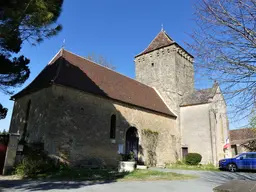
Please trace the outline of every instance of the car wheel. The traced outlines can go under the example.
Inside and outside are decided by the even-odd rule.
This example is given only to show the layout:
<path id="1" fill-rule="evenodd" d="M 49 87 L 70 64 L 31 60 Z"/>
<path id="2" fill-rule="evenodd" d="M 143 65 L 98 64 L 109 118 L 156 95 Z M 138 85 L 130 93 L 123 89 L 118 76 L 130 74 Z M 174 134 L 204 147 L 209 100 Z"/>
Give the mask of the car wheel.
<path id="1" fill-rule="evenodd" d="M 236 172 L 237 170 L 237 166 L 236 165 L 231 163 L 232 164 L 228 164 L 228 170 L 231 172 Z"/>

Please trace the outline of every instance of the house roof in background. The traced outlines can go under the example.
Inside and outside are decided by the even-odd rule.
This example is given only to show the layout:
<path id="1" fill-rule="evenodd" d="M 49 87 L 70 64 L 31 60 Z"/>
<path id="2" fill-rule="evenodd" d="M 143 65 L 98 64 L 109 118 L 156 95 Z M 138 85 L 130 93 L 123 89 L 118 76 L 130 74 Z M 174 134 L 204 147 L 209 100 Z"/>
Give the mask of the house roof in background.
<path id="1" fill-rule="evenodd" d="M 123 102 L 129 104 L 143 108 L 156 112 L 175 117 L 175 116 L 168 108 L 154 89 L 133 79 L 127 77 L 112 70 L 97 64 L 89 60 L 62 49 L 50 62 L 36 78 L 23 90 L 12 97 L 13 98 L 17 98 L 35 91 L 49 86 L 53 84 L 61 85 L 77 89 L 86 92 Z"/>
<path id="2" fill-rule="evenodd" d="M 210 99 L 212 99 L 216 93 L 218 87 L 218 83 L 215 82 L 212 88 L 203 89 L 199 90 L 195 90 L 194 92 L 187 96 L 183 98 L 181 105 L 182 106 L 187 106 L 201 104 L 209 103 L 210 101 Z"/>
<path id="3" fill-rule="evenodd" d="M 244 129 L 239 129 L 231 130 L 229 131 L 230 135 L 230 143 L 233 144 L 242 144 L 247 142 L 253 139 L 256 139 L 256 129 L 254 128 L 242 128 Z"/>

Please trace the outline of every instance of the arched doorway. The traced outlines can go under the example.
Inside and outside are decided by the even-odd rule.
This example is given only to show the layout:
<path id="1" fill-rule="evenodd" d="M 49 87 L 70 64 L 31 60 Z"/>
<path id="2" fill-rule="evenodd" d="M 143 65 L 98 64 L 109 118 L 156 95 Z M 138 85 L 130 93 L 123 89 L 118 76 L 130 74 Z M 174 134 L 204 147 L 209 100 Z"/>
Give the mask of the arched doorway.
<path id="1" fill-rule="evenodd" d="M 127 130 L 126 135 L 126 154 L 129 154 L 131 151 L 134 152 L 136 160 L 138 157 L 139 141 L 138 133 L 136 128 L 135 127 L 131 127 Z"/>

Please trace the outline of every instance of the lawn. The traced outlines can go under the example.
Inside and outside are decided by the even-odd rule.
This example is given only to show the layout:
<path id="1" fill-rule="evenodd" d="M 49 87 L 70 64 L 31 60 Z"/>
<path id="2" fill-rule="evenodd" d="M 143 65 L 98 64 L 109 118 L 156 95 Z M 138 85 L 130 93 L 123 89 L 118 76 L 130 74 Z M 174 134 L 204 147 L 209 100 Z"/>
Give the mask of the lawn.
<path id="1" fill-rule="evenodd" d="M 123 181 L 127 181 L 131 180 L 144 181 L 163 180 L 184 180 L 196 178 L 198 177 L 191 175 L 187 175 L 175 173 L 169 172 L 164 172 L 149 170 L 138 170 L 124 176 L 124 177 L 118 180 Z"/>
<path id="2" fill-rule="evenodd" d="M 88 181 L 86 180 L 95 181 L 143 181 L 164 180 L 184 180 L 196 178 L 198 178 L 192 175 L 187 175 L 168 172 L 164 172 L 149 170 L 137 170 L 133 172 L 129 173 L 128 172 L 120 173 L 114 170 L 110 170 L 106 169 L 105 170 L 99 169 L 70 169 L 68 170 L 64 170 L 57 173 L 45 175 L 45 174 L 38 175 L 37 178 L 47 179 L 62 180 L 71 180 Z"/>
<path id="3" fill-rule="evenodd" d="M 190 170 L 194 170 L 209 171 L 219 171 L 219 169 L 215 166 L 213 164 L 199 165 L 186 165 L 186 164 L 182 162 L 180 162 L 176 163 L 167 165 L 167 168 L 172 169 L 177 169 Z"/>

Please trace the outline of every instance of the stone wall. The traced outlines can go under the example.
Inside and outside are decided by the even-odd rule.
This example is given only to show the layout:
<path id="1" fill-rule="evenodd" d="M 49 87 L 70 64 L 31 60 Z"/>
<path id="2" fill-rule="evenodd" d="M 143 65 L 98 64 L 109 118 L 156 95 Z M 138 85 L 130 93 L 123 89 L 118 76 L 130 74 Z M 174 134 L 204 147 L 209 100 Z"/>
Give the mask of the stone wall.
<path id="1" fill-rule="evenodd" d="M 193 59 L 184 51 L 176 45 L 172 45 L 151 52 L 140 56 L 135 58 L 135 62 L 136 80 L 149 86 L 156 88 L 163 98 L 167 104 L 170 109 L 178 115 L 179 113 L 179 109 L 180 101 L 182 97 L 193 92 L 194 88 L 194 78 Z"/>
<path id="2" fill-rule="evenodd" d="M 224 158 L 231 157 L 231 150 L 223 150 L 224 145 L 229 133 L 229 127 L 228 120 L 226 112 L 226 106 L 224 98 L 219 88 L 218 88 L 215 95 L 211 101 L 207 104 L 203 104 L 183 107 L 181 107 L 181 125 L 182 145 L 188 147 L 189 152 L 198 152 L 203 156 L 202 163 L 212 163 L 217 165 L 219 160 Z"/>
<path id="3" fill-rule="evenodd" d="M 216 156 L 216 161 L 226 157 L 231 157 L 231 150 L 224 151 L 223 148 L 225 144 L 226 140 L 229 136 L 229 124 L 227 114 L 226 104 L 223 96 L 219 87 L 218 87 L 215 95 L 213 98 L 211 105 L 211 108 L 215 111 L 216 121 L 215 119 L 216 125 L 216 151 L 217 155 Z"/>
<path id="4" fill-rule="evenodd" d="M 159 140 L 156 152 L 158 165 L 163 165 L 164 163 L 176 161 L 179 145 L 178 141 L 179 133 L 175 124 L 175 119 L 157 114 L 121 103 L 106 99 L 65 87 L 55 85 L 50 88 L 45 89 L 19 99 L 15 103 L 14 112 L 10 131 L 16 132 L 19 128 L 22 131 L 24 116 L 27 102 L 31 98 L 31 110 L 27 130 L 28 134 L 27 139 L 28 142 L 43 142 L 46 150 L 52 155 L 58 156 L 61 160 L 66 161 L 72 165 L 88 165 L 101 164 L 116 165 L 118 160 L 118 144 L 125 144 L 125 134 L 129 127 L 136 127 L 140 136 L 142 129 L 148 129 L 159 132 Z M 116 133 L 116 140 L 110 140 L 110 118 L 113 113 L 117 116 Z M 147 150 L 143 146 L 143 142 L 140 140 L 142 152 Z M 143 153 L 140 153 L 141 157 L 144 158 Z"/>
<path id="5" fill-rule="evenodd" d="M 155 88 L 161 97 L 167 105 L 171 111 L 175 113 L 177 117 L 176 126 L 180 128 L 180 105 L 182 98 L 188 94 L 192 93 L 194 89 L 194 79 L 193 58 L 189 55 L 181 48 L 174 44 L 173 45 L 162 48 L 140 56 L 135 58 L 136 80 L 149 86 Z M 179 129 L 179 138 L 181 138 L 180 131 Z M 181 151 L 180 149 L 179 154 L 180 156 Z M 177 142 L 180 143 L 180 140 Z"/>
<path id="6" fill-rule="evenodd" d="M 55 103 L 52 102 L 53 100 L 52 88 L 46 88 L 41 90 L 17 99 L 15 100 L 14 105 L 10 128 L 9 132 L 12 133 L 18 133 L 22 136 L 26 122 L 26 113 L 28 106 L 29 101 L 31 101 L 30 109 L 28 118 L 27 127 L 28 130 L 34 130 L 34 133 L 38 133 L 36 135 L 37 140 L 39 140 L 42 135 L 41 130 L 46 127 L 49 122 L 52 118 L 51 119 L 51 114 L 49 110 Z"/>
<path id="7" fill-rule="evenodd" d="M 203 158 L 202 159 L 201 163 L 205 164 L 209 163 L 213 163 L 213 154 L 212 145 L 211 143 L 212 139 L 210 131 L 210 122 L 209 104 L 203 104 L 199 105 L 196 105 L 184 107 L 181 107 L 181 127 L 182 133 L 181 131 L 182 139 L 182 146 L 187 147 L 188 147 L 188 152 L 191 153 L 197 153 L 201 154 Z"/>

